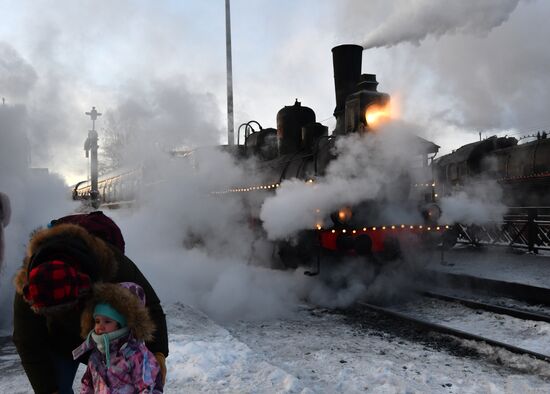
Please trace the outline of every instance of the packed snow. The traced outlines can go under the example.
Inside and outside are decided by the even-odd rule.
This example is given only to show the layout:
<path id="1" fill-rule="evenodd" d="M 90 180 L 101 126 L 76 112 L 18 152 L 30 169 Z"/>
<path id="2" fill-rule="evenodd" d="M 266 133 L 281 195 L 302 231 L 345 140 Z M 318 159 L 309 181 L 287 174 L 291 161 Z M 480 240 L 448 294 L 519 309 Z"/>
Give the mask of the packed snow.
<path id="1" fill-rule="evenodd" d="M 338 392 L 355 393 L 363 392 L 386 393 L 547 393 L 549 383 L 544 378 L 510 366 L 506 361 L 501 365 L 477 358 L 459 357 L 382 332 L 364 330 L 346 321 L 345 317 L 333 314 L 326 310 L 303 304 L 297 305 L 293 314 L 285 318 L 254 321 L 241 320 L 223 324 L 217 323 L 200 311 L 181 303 L 166 305 L 170 340 L 170 355 L 167 360 L 168 376 L 165 392 L 208 393 L 332 393 Z M 12 345 L 4 343 L 0 355 L 0 387 L 2 392 L 29 393 L 31 389 L 18 362 L 18 358 Z M 504 357 L 523 357 L 504 353 Z M 73 387 L 78 390 L 78 380 Z M 77 376 L 83 373 L 83 365 Z M 524 363 L 530 360 L 523 358 Z"/>

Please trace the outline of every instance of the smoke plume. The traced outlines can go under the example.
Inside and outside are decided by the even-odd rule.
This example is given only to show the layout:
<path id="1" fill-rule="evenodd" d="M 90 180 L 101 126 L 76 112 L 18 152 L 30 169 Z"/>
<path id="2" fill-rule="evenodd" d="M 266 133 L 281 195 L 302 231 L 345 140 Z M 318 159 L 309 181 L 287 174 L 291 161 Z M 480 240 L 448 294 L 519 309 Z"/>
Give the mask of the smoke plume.
<path id="1" fill-rule="evenodd" d="M 367 35 L 362 45 L 366 49 L 376 47 L 389 47 L 404 42 L 409 42 L 417 45 L 429 36 L 438 38 L 444 35 L 462 34 L 485 35 L 493 29 L 503 24 L 516 8 L 520 0 L 485 0 L 470 2 L 455 0 L 445 2 L 430 0 L 421 0 L 412 2 L 401 2 L 400 7 L 395 7 L 394 11 L 384 23 Z"/>
<path id="2" fill-rule="evenodd" d="M 15 272 L 21 265 L 29 235 L 36 228 L 47 225 L 51 219 L 73 212 L 77 205 L 70 200 L 70 191 L 60 176 L 43 169 L 38 170 L 29 168 L 30 149 L 27 134 L 30 124 L 26 109 L 22 106 L 0 105 L 0 191 L 9 197 L 11 205 L 11 219 L 9 224 L 4 230 L 5 252 L 3 266 L 0 261 L 0 313 L 3 317 L 0 321 L 0 336 L 11 334 L 11 311 L 13 300 L 14 289 L 11 281 Z"/>
<path id="3" fill-rule="evenodd" d="M 19 100 L 25 98 L 35 84 L 37 79 L 37 74 L 33 67 L 21 57 L 19 53 L 12 47 L 6 43 L 0 41 L 0 86 L 3 88 L 1 93 L 5 101 L 6 98 Z"/>
<path id="4" fill-rule="evenodd" d="M 442 197 L 440 202 L 442 210 L 442 216 L 439 221 L 445 224 L 460 223 L 465 225 L 480 224 L 502 220 L 502 219 L 508 208 L 503 204 L 503 196 L 501 187 L 495 180 L 485 179 L 468 183 L 460 190 L 448 196 Z"/>

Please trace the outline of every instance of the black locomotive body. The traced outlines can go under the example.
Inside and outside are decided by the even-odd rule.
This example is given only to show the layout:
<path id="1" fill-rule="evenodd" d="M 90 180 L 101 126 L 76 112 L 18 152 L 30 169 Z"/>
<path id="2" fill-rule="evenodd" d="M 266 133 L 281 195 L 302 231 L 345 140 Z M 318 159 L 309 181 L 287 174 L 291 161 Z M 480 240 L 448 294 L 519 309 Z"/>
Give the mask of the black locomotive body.
<path id="1" fill-rule="evenodd" d="M 443 196 L 463 189 L 465 185 L 481 184 L 490 180 L 498 182 L 503 190 L 503 201 L 509 206 L 548 206 L 550 202 L 550 141 L 545 132 L 537 136 L 535 140 L 521 144 L 513 137 L 492 137 L 463 146 L 452 153 L 435 160 L 433 164 L 438 193 Z"/>
<path id="2" fill-rule="evenodd" d="M 342 45 L 332 49 L 333 59 L 336 101 L 335 115 L 336 125 L 330 136 L 327 127 L 317 122 L 314 111 L 297 101 L 293 105 L 284 107 L 277 113 L 277 128 L 253 130 L 254 121 L 241 125 L 245 130 L 244 156 L 255 156 L 259 163 L 256 167 L 256 172 L 260 172 L 263 184 L 259 190 L 275 190 L 284 180 L 295 179 L 313 183 L 325 176 L 329 164 L 336 159 L 335 149 L 338 139 L 354 134 L 365 135 L 373 131 L 378 116 L 384 116 L 391 96 L 377 91 L 376 75 L 361 73 L 363 47 L 355 45 Z M 393 189 L 395 198 L 368 198 L 352 206 L 343 206 L 331 214 L 331 224 L 312 224 L 311 229 L 300 232 L 292 241 L 279 243 L 279 251 L 283 258 L 299 256 L 299 261 L 305 261 L 320 253 L 335 255 L 360 255 L 389 258 L 399 255 L 402 244 L 435 238 L 445 230 L 436 224 L 441 212 L 435 201 L 434 184 L 429 164 L 431 156 L 436 154 L 440 147 L 417 136 L 403 136 L 399 143 L 410 146 L 409 152 L 419 167 L 388 182 L 385 186 Z M 398 210 L 417 213 L 418 220 L 414 222 L 396 219 Z M 258 186 L 240 185 L 232 191 L 257 191 Z M 415 171 L 414 179 L 409 175 Z"/>

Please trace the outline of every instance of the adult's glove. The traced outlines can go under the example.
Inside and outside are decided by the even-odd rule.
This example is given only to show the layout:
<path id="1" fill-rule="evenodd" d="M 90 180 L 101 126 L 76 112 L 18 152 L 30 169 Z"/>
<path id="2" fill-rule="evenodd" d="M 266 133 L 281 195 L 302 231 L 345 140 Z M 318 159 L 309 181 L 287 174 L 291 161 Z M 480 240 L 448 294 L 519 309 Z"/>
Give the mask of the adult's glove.
<path id="1" fill-rule="evenodd" d="M 163 353 L 159 352 L 158 352 L 154 354 L 157 361 L 160 367 L 160 374 L 161 372 L 163 386 L 165 385 L 166 379 L 166 373 L 167 373 L 165 357 Z"/>

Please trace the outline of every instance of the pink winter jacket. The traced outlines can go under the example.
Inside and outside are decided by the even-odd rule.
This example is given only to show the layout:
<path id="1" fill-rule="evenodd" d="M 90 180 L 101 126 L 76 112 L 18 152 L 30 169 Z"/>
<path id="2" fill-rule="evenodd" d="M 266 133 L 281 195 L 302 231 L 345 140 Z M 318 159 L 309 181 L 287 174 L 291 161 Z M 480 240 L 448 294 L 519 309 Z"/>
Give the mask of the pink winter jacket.
<path id="1" fill-rule="evenodd" d="M 88 340 L 75 350 L 79 356 L 92 349 L 92 353 L 89 358 L 86 371 L 82 379 L 81 394 L 91 394 L 96 393 L 107 394 L 154 393 L 163 393 L 162 379 L 159 366 L 153 353 L 147 349 L 143 341 L 138 341 L 130 335 L 112 341 L 110 345 L 110 368 L 106 367 L 106 356 L 98 350 L 93 340 Z"/>

